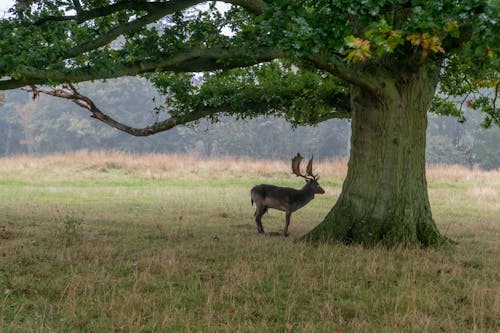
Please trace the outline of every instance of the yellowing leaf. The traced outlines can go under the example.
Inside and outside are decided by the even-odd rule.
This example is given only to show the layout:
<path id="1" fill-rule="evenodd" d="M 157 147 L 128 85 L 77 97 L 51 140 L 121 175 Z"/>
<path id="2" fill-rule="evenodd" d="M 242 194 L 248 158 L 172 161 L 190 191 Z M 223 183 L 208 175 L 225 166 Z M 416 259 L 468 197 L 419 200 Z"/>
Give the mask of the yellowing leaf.
<path id="1" fill-rule="evenodd" d="M 422 41 L 422 35 L 418 34 L 414 34 L 407 36 L 406 40 L 407 39 L 410 43 L 412 45 L 416 47 L 420 46 L 420 45 Z"/>
<path id="2" fill-rule="evenodd" d="M 416 48 L 422 48 L 422 57 L 425 58 L 427 57 L 429 50 L 435 53 L 446 53 L 442 46 L 440 38 L 436 36 L 432 36 L 427 33 L 421 34 L 413 34 L 409 35 L 406 39 L 410 42 L 410 44 Z"/>
<path id="3" fill-rule="evenodd" d="M 367 40 L 362 39 L 351 35 L 345 38 L 345 43 L 348 49 L 344 51 L 346 61 L 351 62 L 358 62 L 363 61 L 370 57 L 371 57 L 370 42 Z"/>
<path id="4" fill-rule="evenodd" d="M 439 37 L 433 36 L 435 37 L 431 37 L 428 46 L 431 50 L 437 53 L 438 52 L 442 53 L 444 54 L 445 52 L 441 44 L 441 39 L 440 41 Z"/>

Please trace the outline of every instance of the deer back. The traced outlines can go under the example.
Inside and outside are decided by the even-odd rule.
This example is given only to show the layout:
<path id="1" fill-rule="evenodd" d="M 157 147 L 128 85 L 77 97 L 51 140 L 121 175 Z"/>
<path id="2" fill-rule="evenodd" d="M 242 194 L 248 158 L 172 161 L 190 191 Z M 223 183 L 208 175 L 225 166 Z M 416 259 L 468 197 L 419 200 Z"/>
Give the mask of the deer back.
<path id="1" fill-rule="evenodd" d="M 313 199 L 316 193 L 325 193 L 316 181 L 307 181 L 307 183 L 301 190 L 287 187 L 281 187 L 273 185 L 263 184 L 255 186 L 251 191 L 251 195 L 252 201 L 256 203 L 256 205 L 261 205 L 266 207 L 288 212 L 293 212 L 304 206 Z"/>

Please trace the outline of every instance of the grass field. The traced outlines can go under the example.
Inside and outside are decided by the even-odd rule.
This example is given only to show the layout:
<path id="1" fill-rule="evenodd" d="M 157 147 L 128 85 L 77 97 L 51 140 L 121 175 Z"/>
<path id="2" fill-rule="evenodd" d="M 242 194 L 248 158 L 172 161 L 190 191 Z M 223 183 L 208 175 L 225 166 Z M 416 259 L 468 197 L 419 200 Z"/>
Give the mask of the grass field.
<path id="1" fill-rule="evenodd" d="M 390 249 L 337 245 L 310 246 L 293 240 L 320 222 L 338 196 L 346 170 L 346 161 L 325 161 L 316 165 L 326 192 L 292 216 L 289 238 L 257 235 L 248 190 L 261 182 L 297 187 L 302 185 L 301 180 L 291 175 L 287 162 L 222 159 L 203 161 L 191 156 L 136 155 L 79 152 L 39 158 L 19 157 L 0 159 L 0 332 L 295 332 L 500 332 L 500 171 L 484 171 L 456 166 L 432 166 L 428 168 L 429 193 L 435 219 L 441 231 L 460 243 L 455 246 L 436 249 L 405 248 Z M 277 232 L 283 227 L 284 215 L 277 211 L 263 217 L 266 231 Z"/>

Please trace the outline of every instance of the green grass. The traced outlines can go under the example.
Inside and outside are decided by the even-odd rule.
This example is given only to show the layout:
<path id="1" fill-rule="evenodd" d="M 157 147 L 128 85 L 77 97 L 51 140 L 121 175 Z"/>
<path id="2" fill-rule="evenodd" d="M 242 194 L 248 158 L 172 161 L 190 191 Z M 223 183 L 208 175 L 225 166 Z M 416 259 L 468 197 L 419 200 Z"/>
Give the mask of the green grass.
<path id="1" fill-rule="evenodd" d="M 301 181 L 284 173 L 241 172 L 237 169 L 212 170 L 202 165 L 183 165 L 171 170 L 131 168 L 117 162 L 105 168 L 78 161 L 37 163 L 20 169 L 16 160 L 0 160 L 0 332 L 62 331 L 111 332 L 454 332 L 498 332 L 500 328 L 500 180 L 497 173 L 482 174 L 483 180 L 470 179 L 453 182 L 448 179 L 431 181 L 429 188 L 434 215 L 440 229 L 448 236 L 460 242 L 457 246 L 434 249 L 391 249 L 336 245 L 309 246 L 294 240 L 317 224 L 328 211 L 339 193 L 342 179 L 333 175 L 321 178 L 327 192 L 293 215 L 289 238 L 257 235 L 248 191 L 252 185 L 262 182 L 298 187 Z M 266 231 L 279 231 L 283 226 L 283 213 L 272 211 L 263 217 Z"/>

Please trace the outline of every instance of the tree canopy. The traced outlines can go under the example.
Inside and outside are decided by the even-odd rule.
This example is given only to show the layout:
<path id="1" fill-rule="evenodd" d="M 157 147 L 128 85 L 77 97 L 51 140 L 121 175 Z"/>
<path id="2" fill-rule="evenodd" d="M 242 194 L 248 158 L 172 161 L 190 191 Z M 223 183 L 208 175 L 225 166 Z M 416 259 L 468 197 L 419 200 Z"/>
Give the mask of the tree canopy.
<path id="1" fill-rule="evenodd" d="M 168 98 L 165 105 L 173 118 L 140 131 L 124 128 L 134 135 L 147 135 L 204 117 L 214 117 L 218 114 L 227 113 L 242 117 L 264 114 L 282 115 L 295 124 L 314 123 L 333 117 L 350 117 L 349 85 L 356 85 L 372 91 L 380 90 L 379 83 L 396 69 L 411 69 L 428 62 L 440 67 L 440 94 L 436 95 L 433 106 L 436 112 L 463 117 L 461 103 L 485 112 L 484 125 L 500 124 L 500 115 L 495 105 L 500 80 L 498 55 L 500 32 L 496 21 L 499 16 L 500 2 L 476 0 L 463 3 L 451 0 L 433 1 L 298 1 L 235 0 L 216 2 L 176 0 L 151 2 L 138 0 L 112 1 L 95 1 L 25 0 L 16 2 L 9 17 L 0 20 L 0 71 L 3 78 L 0 82 L 0 89 L 12 89 L 26 86 L 66 84 L 131 75 L 146 75 Z M 93 110 L 96 118 L 104 120 L 89 100 L 77 94 L 76 87 L 56 92 L 61 97 L 70 98 Z"/>

